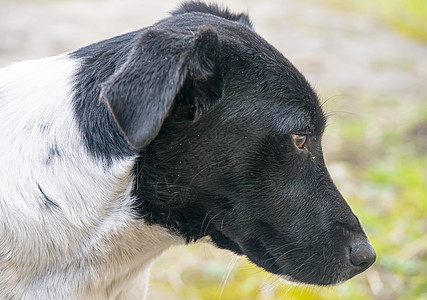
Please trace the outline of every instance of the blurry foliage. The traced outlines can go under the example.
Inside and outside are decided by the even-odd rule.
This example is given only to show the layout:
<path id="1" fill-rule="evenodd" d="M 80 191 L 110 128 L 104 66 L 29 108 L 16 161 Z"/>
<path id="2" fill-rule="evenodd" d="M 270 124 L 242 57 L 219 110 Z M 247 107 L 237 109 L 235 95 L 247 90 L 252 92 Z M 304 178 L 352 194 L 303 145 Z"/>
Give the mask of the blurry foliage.
<path id="1" fill-rule="evenodd" d="M 420 103 L 411 107 L 405 101 L 397 102 L 390 99 L 375 99 L 369 98 L 356 100 L 363 109 L 355 110 L 366 113 L 351 118 L 336 116 L 339 126 L 331 125 L 326 134 L 337 135 L 341 143 L 337 149 L 331 149 L 332 155 L 345 166 L 347 173 L 336 181 L 339 186 L 349 180 L 353 182 L 353 186 L 346 186 L 347 198 L 356 214 L 361 220 L 378 254 L 378 259 L 373 268 L 366 273 L 370 291 L 367 298 L 380 299 L 427 299 L 427 153 L 425 145 L 427 138 L 427 104 Z M 360 284 L 355 280 L 342 285 L 347 287 Z M 356 152 L 355 156 L 347 155 Z M 356 130 L 357 135 L 351 135 Z"/>
<path id="2" fill-rule="evenodd" d="M 358 10 L 378 15 L 387 21 L 394 29 L 420 41 L 427 42 L 427 1 L 423 0 L 378 0 L 374 1 L 370 0 L 322 0 L 334 5 L 335 6 L 344 9 Z"/>

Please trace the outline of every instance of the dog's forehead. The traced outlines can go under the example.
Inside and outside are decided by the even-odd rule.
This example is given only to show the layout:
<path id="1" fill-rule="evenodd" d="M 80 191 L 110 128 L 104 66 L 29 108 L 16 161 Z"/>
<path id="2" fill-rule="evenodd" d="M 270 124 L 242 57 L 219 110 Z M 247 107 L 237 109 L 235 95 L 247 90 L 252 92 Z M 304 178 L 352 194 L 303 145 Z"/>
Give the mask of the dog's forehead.
<path id="1" fill-rule="evenodd" d="M 298 100 L 292 101 L 280 99 L 267 99 L 260 97 L 256 99 L 249 100 L 248 98 L 238 97 L 242 101 L 237 101 L 233 104 L 230 102 L 235 102 L 236 98 L 231 95 L 230 98 L 224 100 L 221 119 L 224 121 L 225 126 L 230 126 L 227 124 L 236 124 L 259 131 L 266 130 L 276 132 L 280 134 L 301 133 L 311 133 L 320 136 L 323 132 L 326 125 L 326 117 L 320 106 L 312 103 L 302 102 Z"/>
<path id="2" fill-rule="evenodd" d="M 326 117 L 324 113 L 318 97 L 316 93 L 302 75 L 295 69 L 293 76 L 300 77 L 300 81 L 293 80 L 288 78 L 279 80 L 276 87 L 272 88 L 275 92 L 266 99 L 270 100 L 264 104 L 266 109 L 270 111 L 272 119 L 274 119 L 280 132 L 288 133 L 293 132 L 322 133 L 326 124 Z M 260 105 L 264 105 L 261 101 Z"/>
<path id="3" fill-rule="evenodd" d="M 321 134 L 325 128 L 326 118 L 317 95 L 303 75 L 285 58 L 276 49 L 267 47 L 262 50 L 271 52 L 255 53 L 253 57 L 246 55 L 242 60 L 236 61 L 230 60 L 225 67 L 230 74 L 227 78 L 225 99 L 231 106 L 231 115 L 238 116 L 243 119 L 248 118 L 259 121 L 260 127 L 274 127 L 274 130 L 285 133 L 298 132 L 309 132 Z"/>
<path id="4" fill-rule="evenodd" d="M 322 132 L 325 125 L 325 118 L 317 96 L 305 78 L 290 61 L 286 58 L 275 48 L 253 30 L 240 23 L 209 14 L 195 12 L 170 17 L 159 22 L 155 26 L 163 26 L 196 32 L 202 27 L 209 27 L 216 31 L 221 44 L 221 62 L 224 75 L 225 94 L 228 110 L 224 110 L 224 117 L 229 120 L 239 118 L 244 122 L 248 122 L 247 118 L 264 123 L 258 125 L 270 127 L 274 125 L 280 132 L 303 131 L 317 131 Z"/>
<path id="5" fill-rule="evenodd" d="M 245 111 L 247 115 L 260 117 L 264 121 L 274 125 L 281 132 L 315 132 L 322 133 L 326 122 L 326 118 L 317 95 L 307 80 L 292 63 L 275 48 L 260 36 L 249 28 L 237 24 L 225 27 L 227 34 L 220 37 L 223 42 L 222 54 L 223 68 L 228 75 L 225 85 L 232 87 L 227 90 L 238 103 L 239 108 L 243 101 L 246 107 Z"/>

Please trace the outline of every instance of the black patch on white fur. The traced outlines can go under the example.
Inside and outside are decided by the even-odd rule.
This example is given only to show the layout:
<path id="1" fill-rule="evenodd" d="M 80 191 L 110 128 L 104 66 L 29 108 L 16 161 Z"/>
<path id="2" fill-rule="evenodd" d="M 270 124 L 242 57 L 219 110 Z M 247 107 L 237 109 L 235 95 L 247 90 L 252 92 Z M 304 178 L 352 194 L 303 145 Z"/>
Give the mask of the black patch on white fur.
<path id="1" fill-rule="evenodd" d="M 74 103 L 75 116 L 84 141 L 88 149 L 95 157 L 103 159 L 108 165 L 114 158 L 124 158 L 135 154 L 135 150 L 129 145 L 114 119 L 106 104 L 100 100 L 101 84 L 107 81 L 126 61 L 134 48 L 139 37 L 146 29 L 142 29 L 84 47 L 70 54 L 70 57 L 80 61 L 80 66 L 74 77 Z M 180 8 L 172 13 L 173 17 L 162 20 L 150 28 L 162 26 L 177 29 L 186 30 L 190 33 L 196 31 L 202 26 L 209 23 L 213 23 L 217 26 L 221 21 L 202 15 L 207 14 L 243 24 L 248 27 L 252 27 L 248 16 L 244 14 L 234 14 L 215 5 L 207 5 L 200 2 L 189 2 L 183 4 Z M 192 13 L 193 17 L 181 17 L 185 13 Z"/>
<path id="2" fill-rule="evenodd" d="M 42 195 L 41 199 L 43 203 L 43 207 L 49 208 L 53 208 L 57 209 L 60 208 L 58 204 L 54 202 L 51 198 L 47 196 L 45 192 L 44 192 L 39 184 L 37 184 L 38 188 Z"/>
<path id="3" fill-rule="evenodd" d="M 47 122 L 40 123 L 39 126 L 40 132 L 44 134 L 48 132 L 51 126 L 51 123 L 46 121 Z"/>
<path id="4" fill-rule="evenodd" d="M 58 147 L 58 145 L 54 144 L 49 150 L 47 157 L 45 161 L 45 164 L 48 165 L 52 162 L 55 157 L 59 158 L 61 155 L 60 151 Z"/>
<path id="5" fill-rule="evenodd" d="M 194 33 L 187 30 L 172 30 L 167 27 L 158 27 L 144 30 L 135 42 L 132 50 L 125 64 L 102 85 L 101 97 L 108 105 L 114 116 L 115 120 L 126 136 L 130 144 L 137 148 L 142 148 L 155 138 L 181 90 L 186 85 L 192 84 L 192 99 L 197 99 L 197 107 L 206 109 L 214 104 L 221 96 L 221 76 L 218 59 L 219 53 L 219 44 L 216 32 L 208 27 L 203 27 Z"/>
<path id="6" fill-rule="evenodd" d="M 80 67 L 77 71 L 74 78 L 74 106 L 76 118 L 85 143 L 88 149 L 95 157 L 103 159 L 108 163 L 111 163 L 113 159 L 127 157 L 135 153 L 125 139 L 118 127 L 105 103 L 100 101 L 100 97 L 101 83 L 111 76 L 125 61 L 128 54 L 132 48 L 135 38 L 139 32 L 133 32 L 82 48 L 70 54 L 71 57 L 80 61 Z"/>

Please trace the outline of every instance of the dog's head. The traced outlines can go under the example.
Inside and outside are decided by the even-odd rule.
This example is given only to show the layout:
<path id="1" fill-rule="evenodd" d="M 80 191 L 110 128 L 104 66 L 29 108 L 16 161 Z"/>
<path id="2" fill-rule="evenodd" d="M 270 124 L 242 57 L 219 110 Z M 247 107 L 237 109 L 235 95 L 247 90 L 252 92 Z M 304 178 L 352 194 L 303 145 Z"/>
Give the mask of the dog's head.
<path id="1" fill-rule="evenodd" d="M 209 235 L 216 245 L 247 256 L 255 263 L 269 271 L 299 282 L 324 285 L 337 283 L 346 280 L 368 268 L 375 261 L 375 253 L 358 220 L 335 186 L 326 168 L 322 153 L 321 140 L 325 125 L 325 117 L 317 97 L 305 79 L 290 62 L 252 30 L 249 19 L 244 15 L 234 15 L 225 10 L 199 3 L 190 3 L 183 6 L 171 17 L 141 32 L 126 62 L 103 84 L 102 97 L 108 105 L 116 121 L 131 145 L 141 150 L 135 170 L 136 180 L 134 194 L 137 200 L 135 210 L 151 224 L 159 224 L 175 231 L 190 241 Z"/>

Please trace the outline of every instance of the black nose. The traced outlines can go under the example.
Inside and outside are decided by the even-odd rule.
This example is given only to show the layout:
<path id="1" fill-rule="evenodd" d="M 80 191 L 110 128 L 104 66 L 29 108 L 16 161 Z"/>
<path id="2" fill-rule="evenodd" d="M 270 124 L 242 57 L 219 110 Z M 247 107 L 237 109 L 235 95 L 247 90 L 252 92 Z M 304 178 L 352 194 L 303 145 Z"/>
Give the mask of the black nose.
<path id="1" fill-rule="evenodd" d="M 353 265 L 362 269 L 365 270 L 371 266 L 375 261 L 376 259 L 376 255 L 375 251 L 369 242 L 361 242 L 363 243 L 358 243 L 350 247 L 350 260 Z"/>

